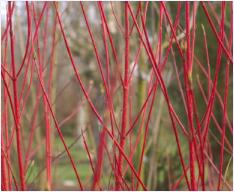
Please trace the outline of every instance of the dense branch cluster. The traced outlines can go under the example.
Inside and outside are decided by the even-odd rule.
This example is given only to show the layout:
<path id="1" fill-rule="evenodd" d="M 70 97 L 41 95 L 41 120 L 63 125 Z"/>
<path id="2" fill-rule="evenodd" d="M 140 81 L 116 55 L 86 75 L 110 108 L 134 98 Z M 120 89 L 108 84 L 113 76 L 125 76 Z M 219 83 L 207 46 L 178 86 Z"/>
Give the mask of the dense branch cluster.
<path id="1" fill-rule="evenodd" d="M 9 190 L 56 189 L 55 170 L 62 158 L 66 159 L 67 166 L 71 166 L 77 181 L 74 189 L 85 190 L 154 190 L 161 189 L 180 190 L 213 190 L 232 189 L 232 173 L 231 175 L 233 125 L 232 120 L 232 100 L 232 67 L 233 61 L 232 50 L 233 38 L 232 3 L 222 2 L 213 3 L 197 2 L 133 2 L 94 2 L 90 3 L 74 2 L 23 2 L 19 5 L 14 2 L 7 2 L 5 24 L 2 28 L 1 45 L 2 108 L 1 119 L 1 190 Z M 87 162 L 89 175 L 85 178 L 81 175 L 82 164 L 78 161 L 82 153 Z M 161 169 L 169 175 L 163 176 L 158 174 L 160 157 L 163 164 Z M 37 181 L 41 177 L 47 178 L 42 185 Z M 62 143 L 63 149 L 57 150 L 57 142 Z M 67 141 L 68 136 L 72 138 L 72 142 Z"/>

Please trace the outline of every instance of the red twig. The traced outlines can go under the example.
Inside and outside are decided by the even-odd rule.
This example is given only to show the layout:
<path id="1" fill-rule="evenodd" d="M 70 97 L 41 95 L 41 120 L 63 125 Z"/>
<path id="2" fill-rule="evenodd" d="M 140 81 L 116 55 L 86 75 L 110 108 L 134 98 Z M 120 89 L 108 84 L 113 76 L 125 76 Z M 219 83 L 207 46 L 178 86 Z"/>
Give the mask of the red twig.
<path id="1" fill-rule="evenodd" d="M 128 106 L 129 88 L 129 46 L 129 24 L 128 11 L 127 2 L 125 2 L 125 59 L 124 78 L 123 95 L 123 99 L 122 110 L 123 108 L 122 115 L 122 125 L 120 139 L 120 146 L 124 151 L 125 141 L 125 137 L 127 125 L 127 120 Z M 120 176 L 122 172 L 123 162 L 123 158 L 121 153 L 119 153 L 118 166 L 119 164 L 118 173 Z M 119 178 L 116 183 L 116 190 L 120 190 L 120 183 Z"/>
<path id="2" fill-rule="evenodd" d="M 11 11 L 11 2 L 9 2 L 8 7 L 8 9 L 10 17 L 9 21 L 10 29 L 10 39 L 11 57 L 12 72 L 13 80 L 13 84 L 14 102 L 14 113 L 16 121 L 15 123 L 16 129 L 16 136 L 17 148 L 18 162 L 20 178 L 21 186 L 21 190 L 25 190 L 26 188 L 24 176 L 23 155 L 22 157 L 21 131 L 20 129 L 19 114 L 19 108 L 18 95 L 17 82 L 16 69 L 14 53 L 14 43 L 13 36 L 12 17 L 13 13 Z"/>
<path id="3" fill-rule="evenodd" d="M 70 160 L 71 164 L 73 168 L 79 184 L 80 185 L 80 189 L 83 190 L 83 188 L 78 172 L 73 159 L 66 144 L 62 133 L 59 127 L 59 125 L 56 119 L 53 111 L 47 94 L 44 87 L 43 82 L 41 79 L 39 70 L 35 60 L 34 61 L 34 62 L 36 66 L 38 77 L 43 93 L 49 109 L 54 121 L 56 129 L 57 129 L 58 133 L 62 143 L 63 143 L 65 149 Z"/>
<path id="4" fill-rule="evenodd" d="M 144 46 L 147 53 L 151 62 L 154 72 L 158 80 L 168 105 L 170 118 L 171 118 L 173 130 L 175 134 L 177 146 L 178 146 L 178 150 L 180 158 L 182 165 L 184 173 L 185 171 L 185 166 L 181 151 L 178 134 L 175 124 L 174 119 L 172 115 L 172 108 L 166 89 L 165 85 L 162 78 L 159 70 L 156 63 L 149 41 L 143 21 L 142 23 L 144 31 L 145 36 L 147 41 L 147 46 L 146 44 L 143 40 L 143 38 L 136 21 L 132 12 L 132 10 L 129 4 L 128 5 L 129 9 L 132 17 L 135 23 L 139 34 Z M 190 188 L 189 185 L 187 175 L 185 172 L 185 176 L 188 188 Z"/>
<path id="5" fill-rule="evenodd" d="M 231 62 L 232 64 L 233 62 L 232 56 L 231 56 L 229 51 L 227 50 L 222 41 L 223 37 L 218 34 L 212 21 L 209 14 L 204 2 L 201 2 L 202 6 L 203 9 L 206 15 L 212 30 L 216 37 L 218 41 L 219 45 L 221 45 L 222 48 L 224 52 L 228 58 Z"/>
<path id="6" fill-rule="evenodd" d="M 230 65 L 229 60 L 226 64 L 225 77 L 225 84 L 224 101 L 223 113 L 222 126 L 222 133 L 221 142 L 220 159 L 219 176 L 218 185 L 217 190 L 220 190 L 221 180 L 223 169 L 224 150 L 224 145 L 226 130 L 226 125 L 227 107 L 228 90 L 229 82 L 229 71 Z M 232 10 L 231 12 L 230 17 L 231 19 L 230 24 L 231 22 L 230 32 L 229 45 L 229 49 L 231 49 L 232 45 L 233 29 L 232 14 Z M 222 11 L 225 12 L 225 3 L 222 3 Z M 232 5 L 231 8 L 232 9 Z"/>
<path id="7" fill-rule="evenodd" d="M 94 178 L 92 188 L 92 190 L 95 190 L 96 186 L 97 185 L 99 184 L 102 171 L 103 161 L 104 152 L 105 140 L 105 136 L 106 134 L 105 129 L 103 129 L 100 134 L 100 135 L 99 139 L 100 138 L 97 154 L 97 159 L 96 166 L 94 174 Z"/>

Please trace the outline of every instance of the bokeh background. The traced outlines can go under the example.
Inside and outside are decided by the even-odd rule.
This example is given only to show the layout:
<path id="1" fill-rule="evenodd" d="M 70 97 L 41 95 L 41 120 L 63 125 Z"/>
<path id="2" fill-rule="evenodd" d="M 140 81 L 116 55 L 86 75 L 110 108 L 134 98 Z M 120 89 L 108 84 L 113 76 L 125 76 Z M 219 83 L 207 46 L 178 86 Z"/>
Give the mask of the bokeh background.
<path id="1" fill-rule="evenodd" d="M 48 3 L 39 31 L 39 47 L 44 54 L 42 59 L 44 64 L 43 75 L 46 87 L 50 77 L 50 70 L 51 62 L 54 63 L 50 94 L 53 108 L 66 142 L 70 149 L 85 187 L 89 189 L 92 183 L 93 175 L 81 135 L 81 130 L 83 130 L 93 161 L 96 161 L 100 132 L 102 128 L 89 106 L 78 83 L 68 56 L 58 23 L 55 26 L 56 13 L 52 3 Z M 148 189 L 153 190 L 170 190 L 183 173 L 181 167 L 174 135 L 172 129 L 167 106 L 162 91 L 158 89 L 149 125 L 149 131 L 146 142 L 146 149 L 144 155 L 141 177 Z M 106 105 L 105 92 L 91 41 L 79 2 L 59 2 L 57 5 L 76 66 L 94 104 L 105 121 L 110 123 Z M 29 164 L 26 171 L 26 182 L 29 190 L 39 190 L 46 189 L 45 140 L 45 121 L 42 96 L 37 75 L 35 71 L 32 76 L 32 84 L 21 120 L 23 155 L 26 159 L 27 149 L 30 147 Z M 70 164 L 51 117 L 50 116 L 51 128 L 52 166 L 52 190 L 79 190 L 74 172 Z M 175 110 L 184 125 L 188 127 L 188 122 L 176 75 L 176 69 L 183 87 L 183 63 L 174 42 L 173 48 L 162 74 L 167 87 L 170 99 Z M 206 34 L 210 65 L 211 79 L 213 80 L 216 63 L 218 43 L 199 2 L 197 2 L 198 6 L 196 21 L 196 34 L 194 55 L 207 72 L 207 61 L 204 40 L 203 27 Z M 129 102 L 132 110 L 128 126 L 138 113 L 147 96 L 148 86 L 152 68 L 144 48 L 140 52 L 137 66 L 133 73 L 131 85 Z M 121 31 L 124 27 L 124 2 L 103 2 L 104 11 L 107 17 L 107 21 L 119 59 L 121 75 L 123 75 L 124 63 L 124 36 Z M 217 170 L 215 169 L 219 164 L 220 139 L 221 135 L 217 128 L 217 124 L 221 127 L 223 115 L 222 108 L 216 95 L 213 111 L 214 116 L 211 120 L 208 137 L 210 152 L 213 156 L 213 165 L 207 160 L 206 184 L 208 188 L 216 183 L 218 178 Z M 13 27 L 15 38 L 15 59 L 18 68 L 24 55 L 27 36 L 27 15 L 24 2 L 16 2 L 13 18 Z M 232 186 L 232 170 L 233 155 L 232 151 L 233 103 L 233 66 L 231 62 L 230 69 L 230 77 L 228 98 L 227 113 L 230 129 L 226 127 L 226 135 L 229 145 L 225 144 L 224 161 L 224 177 L 229 186 Z M 102 28 L 98 6 L 96 2 L 83 2 L 89 22 L 99 53 L 105 71 L 106 51 L 103 43 Z M 108 42 L 112 95 L 115 115 L 119 126 L 121 122 L 122 102 L 122 90 L 110 44 Z M 194 67 L 192 77 L 199 119 L 203 117 L 207 105 L 201 93 L 199 83 L 203 87 L 205 96 L 208 90 L 207 77 L 194 59 Z M 157 47 L 159 26 L 159 2 L 149 2 L 146 20 L 147 31 L 153 48 Z M 106 153 L 104 153 L 104 162 L 101 182 L 104 189 L 110 189 L 114 184 L 113 173 Z M 207 8 L 218 30 L 221 15 L 221 2 L 206 2 Z M 139 37 L 137 30 L 133 28 L 130 43 L 130 67 L 133 67 L 135 55 L 139 47 Z M 225 68 L 227 60 L 223 53 L 221 68 L 218 80 L 217 89 L 223 101 L 225 80 Z M 182 2 L 180 21 L 177 33 L 182 48 L 185 40 L 185 6 Z M 162 55 L 163 59 L 171 33 L 165 15 L 163 20 Z M 10 154 L 10 159 L 13 172 L 16 176 L 16 180 L 19 181 L 15 139 L 13 139 Z M 189 154 L 187 140 L 178 128 L 185 163 L 188 164 Z M 225 24 L 225 34 L 229 37 L 231 14 L 231 3 L 227 1 Z M 2 35 L 6 27 L 7 3 L 1 6 L 1 27 Z M 167 2 L 166 6 L 174 22 L 177 9 L 178 2 Z M 142 130 L 140 143 L 133 158 L 133 165 L 137 167 L 143 139 L 144 132 Z M 12 114 L 8 102 L 8 134 L 12 133 L 14 123 Z M 37 21 L 44 4 L 43 2 L 34 2 L 35 19 Z M 136 139 L 140 125 L 147 123 L 141 117 L 132 133 L 132 142 Z M 29 139 L 32 126 L 36 128 L 31 147 L 29 143 Z M 6 62 L 10 71 L 10 54 L 8 41 Z M 47 21 L 47 45 L 43 44 L 43 35 Z M 4 61 L 4 49 L 6 41 L 1 41 L 2 64 Z M 131 181 L 132 173 L 128 170 L 125 176 L 127 183 Z M 51 52 L 54 36 L 55 38 L 55 49 L 52 62 Z M 186 189 L 183 179 L 177 189 L 179 190 Z M 132 8 L 136 13 L 138 3 L 131 2 Z M 22 86 L 24 74 L 18 80 L 18 86 Z M 111 149 L 113 142 L 107 138 L 107 146 Z M 2 103 L 4 102 L 3 83 L 2 84 Z M 2 139 L 5 135 L 4 126 L 2 126 Z M 32 20 L 32 31 L 35 31 L 35 24 Z M 223 44 L 227 45 L 229 40 L 225 39 Z M 38 99 L 39 103 L 36 113 L 35 110 Z M 125 146 L 128 152 L 129 140 Z M 2 115 L 6 107 L 2 105 Z M 26 84 L 29 85 L 29 74 Z M 225 184 L 222 189 L 228 189 Z M 26 98 L 26 91 L 22 94 Z M 23 68 L 23 74 L 27 68 Z M 146 3 L 142 3 L 143 8 Z M 130 19 L 130 24 L 134 23 Z"/>

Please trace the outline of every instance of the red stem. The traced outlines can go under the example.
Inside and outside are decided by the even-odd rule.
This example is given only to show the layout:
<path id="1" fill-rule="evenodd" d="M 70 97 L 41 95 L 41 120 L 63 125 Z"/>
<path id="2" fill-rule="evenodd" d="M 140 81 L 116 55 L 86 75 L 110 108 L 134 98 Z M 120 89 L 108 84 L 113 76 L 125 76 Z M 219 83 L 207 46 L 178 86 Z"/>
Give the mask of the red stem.
<path id="1" fill-rule="evenodd" d="M 4 126 L 5 136 L 5 142 L 6 158 L 8 159 L 9 165 L 10 165 L 11 158 L 10 157 L 10 150 L 8 150 L 9 140 L 9 132 L 8 115 L 8 106 L 7 91 L 5 86 L 3 86 L 3 99 L 4 103 L 3 120 L 5 122 L 1 124 Z M 8 39 L 6 35 L 4 51 L 3 62 L 3 66 L 7 67 L 7 51 Z M 6 189 L 11 190 L 11 181 L 10 166 L 8 166 L 7 167 L 7 175 L 8 177 Z M 5 72 L 2 72 L 3 78 L 6 79 Z"/>
<path id="2" fill-rule="evenodd" d="M 190 3 L 186 1 L 186 5 L 185 9 L 186 13 L 185 14 L 186 24 L 186 28 L 187 48 L 187 55 L 186 62 L 184 66 L 185 87 L 186 91 L 187 104 L 188 114 L 187 112 L 190 128 L 191 139 L 190 137 L 189 140 L 189 150 L 190 156 L 189 154 L 190 160 L 190 174 L 191 186 L 191 190 L 196 190 L 195 168 L 194 164 L 195 160 L 194 149 L 195 142 L 194 137 L 194 132 L 193 113 L 193 101 L 192 94 L 193 96 L 192 87 L 192 66 L 191 55 L 190 37 Z"/>
<path id="3" fill-rule="evenodd" d="M 44 94 L 49 109 L 55 124 L 55 126 L 58 132 L 60 139 L 63 144 L 69 158 L 72 166 L 73 168 L 77 179 L 81 190 L 83 190 L 83 186 L 80 179 L 77 169 L 75 165 L 75 163 L 65 142 L 64 138 L 58 123 L 56 119 L 51 105 L 47 94 L 44 87 L 43 83 L 41 79 L 39 70 L 35 60 L 34 59 L 34 64 L 36 65 L 38 77 L 41 87 L 41 88 L 43 92 L 43 96 Z"/>
<path id="4" fill-rule="evenodd" d="M 207 18 L 212 30 L 215 35 L 216 39 L 217 38 L 219 45 L 221 45 L 222 48 L 224 52 L 228 58 L 231 62 L 232 63 L 233 63 L 232 56 L 231 56 L 229 51 L 227 50 L 222 41 L 223 37 L 218 34 L 216 30 L 212 20 L 211 19 L 207 9 L 204 2 L 201 2 L 202 6 L 203 9 L 205 13 Z"/>
<path id="5" fill-rule="evenodd" d="M 129 90 L 129 48 L 129 24 L 128 11 L 127 2 L 125 2 L 125 64 L 124 77 L 123 96 L 123 101 L 122 110 L 123 108 L 122 115 L 122 125 L 120 139 L 120 146 L 124 151 L 125 142 L 125 138 L 127 123 L 128 104 Z M 122 175 L 123 159 L 122 155 L 119 151 L 119 155 L 118 164 L 119 165 L 118 172 L 119 175 Z M 120 182 L 122 182 L 118 179 L 116 182 L 116 190 L 120 190 Z"/>
<path id="6" fill-rule="evenodd" d="M 126 161 L 130 167 L 133 173 L 137 179 L 140 183 L 144 190 L 147 190 L 144 184 L 137 173 L 131 162 L 127 156 L 124 151 L 120 146 L 120 145 L 117 141 L 113 136 L 110 131 L 106 128 L 104 127 L 105 130 L 111 139 L 119 150 L 119 151 L 122 155 L 123 157 Z"/>
<path id="7" fill-rule="evenodd" d="M 51 153 L 50 132 L 50 128 L 49 113 L 47 104 L 45 96 L 45 94 L 43 94 L 44 111 L 45 125 L 46 138 L 45 140 L 46 162 L 46 166 L 47 184 L 47 189 L 50 190 L 51 190 Z M 35 51 L 34 53 L 34 57 L 35 57 L 38 57 L 39 70 L 39 74 L 42 82 L 42 84 L 44 84 L 43 71 L 43 51 L 41 56 L 41 54 L 39 46 L 39 41 L 38 34 L 36 39 L 37 47 L 37 56 L 36 55 Z M 34 4 L 33 6 L 34 18 L 36 22 L 36 13 L 34 10 Z M 44 46 L 45 44 L 45 38 L 44 40 Z M 47 10 L 45 7 L 45 11 Z"/>
<path id="8" fill-rule="evenodd" d="M 199 78 L 197 79 L 198 83 L 199 91 L 200 91 L 206 105 L 208 104 L 208 103 L 207 99 L 208 100 L 206 96 L 203 88 L 199 79 Z M 212 111 L 211 116 L 212 118 L 215 124 L 215 125 L 217 128 L 220 134 L 221 132 L 222 134 L 222 130 L 221 127 L 218 122 L 213 112 Z M 232 146 L 228 140 L 226 136 L 225 138 L 225 142 L 228 147 L 230 150 L 231 152 L 232 150 Z"/>
<path id="9" fill-rule="evenodd" d="M 103 129 L 100 134 L 100 135 L 99 139 L 100 138 L 97 154 L 97 159 L 96 166 L 94 174 L 94 178 L 92 188 L 92 190 L 95 190 L 96 189 L 96 185 L 99 185 L 101 175 L 102 171 L 103 161 L 104 152 L 105 140 L 105 136 L 106 134 L 105 129 Z"/>
<path id="10" fill-rule="evenodd" d="M 209 74 L 208 74 L 203 66 L 197 58 L 198 57 L 194 57 L 196 62 L 197 63 L 199 68 L 200 68 L 202 72 L 208 80 L 209 77 Z M 223 110 L 223 103 L 222 98 L 218 90 L 216 88 L 215 93 L 215 95 L 218 99 L 220 105 Z M 226 118 L 228 127 L 231 133 L 233 133 L 232 126 L 228 116 Z M 201 121 L 201 125 L 204 121 L 206 116 L 207 110 L 203 116 L 203 119 Z M 210 85 L 209 85 L 210 87 L 213 86 L 213 83 L 210 79 Z M 210 98 L 211 95 L 210 94 L 208 98 Z"/>
<path id="11" fill-rule="evenodd" d="M 229 60 L 226 64 L 225 77 L 225 83 L 224 100 L 223 114 L 222 125 L 222 133 L 221 142 L 220 159 L 219 176 L 218 185 L 217 190 L 220 190 L 221 181 L 222 177 L 223 168 L 224 150 L 224 145 L 226 130 L 226 125 L 227 107 L 228 92 L 229 82 L 229 71 L 230 65 Z M 232 15 L 232 10 L 231 12 L 231 23 L 230 32 L 229 45 L 229 49 L 231 49 L 232 45 L 232 37 L 233 33 L 232 26 L 233 28 Z M 222 3 L 222 10 L 225 11 L 225 3 Z M 232 9 L 232 5 L 231 8 Z"/>
<path id="12" fill-rule="evenodd" d="M 1 189 L 4 191 L 8 191 L 7 175 L 7 171 L 6 160 L 4 156 L 2 151 L 4 150 L 1 150 Z M 4 145 L 3 141 L 3 137 L 1 133 L 1 149 L 5 148 Z"/>
<path id="13" fill-rule="evenodd" d="M 10 39 L 11 57 L 12 72 L 13 80 L 13 84 L 14 102 L 14 109 L 15 109 L 14 113 L 16 121 L 15 123 L 16 129 L 16 135 L 17 149 L 18 161 L 19 171 L 21 186 L 21 190 L 26 190 L 26 188 L 24 176 L 24 170 L 22 152 L 21 145 L 21 134 L 19 118 L 19 108 L 18 97 L 17 82 L 16 69 L 14 53 L 14 45 L 13 34 L 12 21 L 11 2 L 9 2 L 8 7 L 8 9 L 10 17 L 9 21 L 10 23 Z"/>
<path id="14" fill-rule="evenodd" d="M 104 126 L 104 123 L 101 116 L 100 116 L 95 107 L 86 90 L 84 86 L 80 76 L 78 70 L 75 65 L 71 52 L 70 48 L 69 47 L 65 33 L 63 28 L 62 25 L 61 19 L 57 9 L 57 5 L 55 4 L 54 4 L 56 12 L 60 27 L 60 31 L 61 30 L 64 41 L 69 57 L 70 60 L 74 71 L 77 79 L 84 95 L 86 98 L 92 110 L 98 119 L 100 123 Z"/>
<path id="15" fill-rule="evenodd" d="M 145 35 L 147 42 L 147 46 L 146 44 L 143 40 L 143 38 L 137 23 L 135 18 L 132 12 L 132 10 L 130 6 L 130 4 L 128 4 L 129 9 L 132 17 L 136 26 L 142 42 L 148 55 L 150 60 L 155 74 L 158 80 L 164 95 L 168 106 L 170 118 L 171 118 L 172 125 L 175 136 L 179 154 L 181 162 L 185 176 L 188 188 L 190 188 L 186 172 L 185 171 L 185 166 L 184 161 L 182 155 L 179 139 L 178 134 L 172 113 L 172 106 L 169 99 L 167 92 L 166 87 L 163 80 L 161 75 L 160 70 L 159 70 L 154 57 L 153 54 L 146 31 L 143 21 L 142 23 L 144 31 L 144 35 Z"/>
<path id="16" fill-rule="evenodd" d="M 22 68 L 23 70 L 24 63 L 25 63 L 28 52 L 30 39 L 31 35 L 31 18 L 30 13 L 29 6 L 28 2 L 26 2 L 27 18 L 27 26 L 28 24 L 27 28 L 28 32 L 27 30 L 27 37 L 26 48 L 24 56 L 20 67 L 18 71 L 16 76 L 18 77 L 20 75 Z"/>
<path id="17" fill-rule="evenodd" d="M 214 81 L 212 90 L 210 98 L 208 104 L 206 114 L 206 121 L 204 127 L 204 135 L 203 144 L 205 147 L 205 144 L 207 136 L 208 131 L 208 127 L 210 120 L 211 115 L 214 102 L 215 97 L 215 93 L 217 85 L 218 77 L 220 69 L 222 53 L 222 47 L 220 43 L 219 44 L 217 51 L 217 54 L 216 65 Z M 220 35 L 221 39 L 223 39 L 224 25 L 224 13 L 225 13 L 223 9 L 224 9 L 222 6 L 222 17 L 220 25 Z"/>

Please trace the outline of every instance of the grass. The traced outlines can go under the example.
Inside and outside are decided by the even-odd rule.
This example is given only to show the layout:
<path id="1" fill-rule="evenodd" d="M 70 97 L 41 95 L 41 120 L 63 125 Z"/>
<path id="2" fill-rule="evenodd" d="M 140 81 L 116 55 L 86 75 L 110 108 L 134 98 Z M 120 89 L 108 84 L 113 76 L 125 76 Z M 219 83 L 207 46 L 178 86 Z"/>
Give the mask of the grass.
<path id="1" fill-rule="evenodd" d="M 67 157 L 67 153 L 64 153 L 61 157 L 56 160 L 52 167 L 53 183 L 53 185 L 58 186 L 56 185 L 63 186 L 64 186 L 64 181 L 69 181 L 72 183 L 74 183 L 74 187 L 77 187 L 77 179 Z M 71 154 L 74 159 L 76 159 L 76 165 L 80 175 L 80 178 L 84 181 L 88 181 L 87 178 L 91 178 L 92 174 L 88 159 L 83 147 L 78 145 L 79 144 L 75 144 L 70 150 Z M 31 163 L 28 169 L 27 175 L 26 176 L 28 183 L 31 183 L 38 182 L 34 180 L 40 170 L 41 170 L 36 163 Z M 54 155 L 60 153 L 64 151 L 64 148 L 59 137 L 55 137 L 54 144 Z M 70 136 L 65 136 L 65 141 L 69 147 L 74 141 L 74 138 Z"/>
<path id="2" fill-rule="evenodd" d="M 89 164 L 87 155 L 83 147 L 78 145 L 79 144 L 75 144 L 70 150 L 71 154 L 74 159 L 76 159 L 76 163 L 77 163 L 83 166 L 76 166 L 79 168 L 77 168 L 79 172 L 82 179 L 84 179 L 91 175 L 91 170 Z M 58 159 L 58 162 L 55 167 L 56 176 L 54 177 L 55 181 L 59 179 L 61 181 L 65 179 L 67 180 L 67 179 L 76 181 L 76 178 L 73 171 L 72 172 L 72 168 L 70 165 L 66 156 L 66 154 L 64 154 L 64 155 L 59 158 L 61 159 Z M 63 152 L 64 148 L 58 136 L 55 139 L 55 143 L 54 148 L 55 148 L 54 152 L 57 153 Z M 69 146 L 74 142 L 74 138 L 70 136 L 65 136 L 65 140 L 68 146 Z"/>
<path id="3" fill-rule="evenodd" d="M 92 175 L 93 175 L 90 164 L 89 163 L 88 157 L 85 150 L 82 146 L 77 143 L 70 149 L 70 151 L 72 156 L 76 161 L 77 169 L 79 173 L 81 180 L 86 181 L 85 183 L 88 187 L 91 183 L 92 181 Z M 64 181 L 70 181 L 74 183 L 74 187 L 77 187 L 76 177 L 74 173 L 73 169 L 69 163 L 69 161 L 66 156 L 66 154 L 64 154 L 58 161 L 57 159 L 57 163 L 53 165 L 52 170 L 54 185 L 64 185 Z M 54 148 L 55 148 L 54 152 L 57 153 L 63 152 L 64 148 L 59 138 L 60 137 L 56 137 L 54 143 L 55 143 Z M 70 146 L 74 141 L 74 137 L 68 136 L 64 136 L 67 145 Z M 101 178 L 101 182 L 103 183 L 103 187 L 104 186 L 108 184 L 109 178 L 106 174 Z"/>

